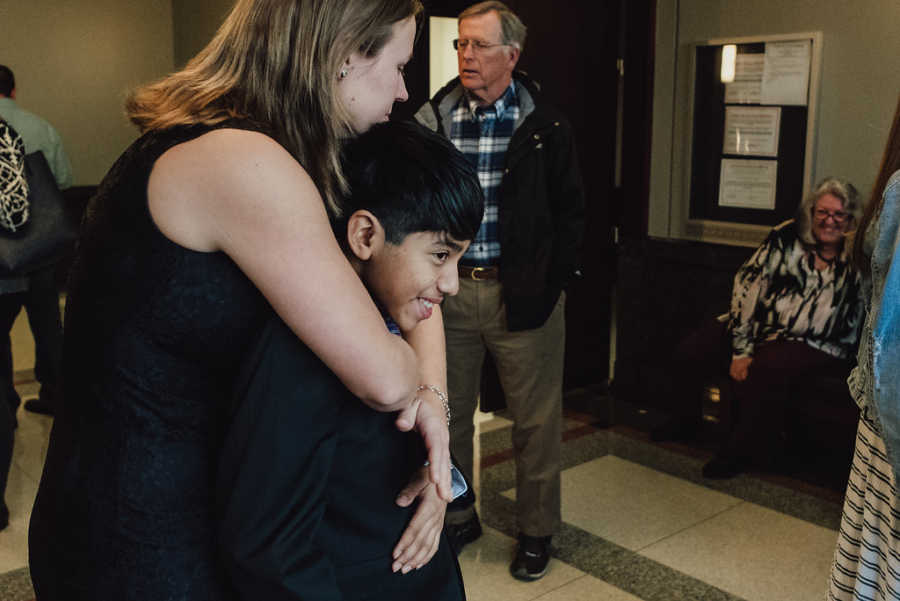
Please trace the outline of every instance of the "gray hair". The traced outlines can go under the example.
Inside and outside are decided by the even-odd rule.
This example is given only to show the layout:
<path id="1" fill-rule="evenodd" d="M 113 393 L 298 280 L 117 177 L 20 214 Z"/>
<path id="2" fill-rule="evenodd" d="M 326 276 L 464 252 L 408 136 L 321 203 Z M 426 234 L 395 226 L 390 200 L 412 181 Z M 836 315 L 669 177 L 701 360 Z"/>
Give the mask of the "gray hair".
<path id="1" fill-rule="evenodd" d="M 827 177 L 816 185 L 814 189 L 803 199 L 798 208 L 795 220 L 798 235 L 805 244 L 815 247 L 818 243 L 812 233 L 812 220 L 816 202 L 820 198 L 827 194 L 831 194 L 840 200 L 842 204 L 842 209 L 850 215 L 848 222 L 848 231 L 853 230 L 861 215 L 862 210 L 857 189 L 848 181 L 840 178 L 832 177 Z"/>
<path id="2" fill-rule="evenodd" d="M 488 0 L 473 5 L 461 12 L 458 17 L 458 21 L 468 17 L 476 16 L 493 11 L 497 11 L 500 21 L 503 39 L 501 40 L 503 44 L 514 46 L 521 51 L 524 46 L 527 31 L 527 27 L 523 24 L 519 17 L 513 12 L 502 2 L 498 0 Z"/>

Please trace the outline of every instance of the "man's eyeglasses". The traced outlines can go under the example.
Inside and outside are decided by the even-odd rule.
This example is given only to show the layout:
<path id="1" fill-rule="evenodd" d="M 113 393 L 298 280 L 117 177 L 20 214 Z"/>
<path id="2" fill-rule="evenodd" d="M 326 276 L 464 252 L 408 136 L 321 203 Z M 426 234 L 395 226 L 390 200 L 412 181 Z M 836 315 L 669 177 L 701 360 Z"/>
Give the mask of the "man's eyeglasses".
<path id="1" fill-rule="evenodd" d="M 509 44 L 497 43 L 490 43 L 477 40 L 459 39 L 455 39 L 452 41 L 454 50 L 458 52 L 464 52 L 470 45 L 475 53 L 483 52 L 491 48 L 502 46 L 506 46 Z"/>
<path id="2" fill-rule="evenodd" d="M 844 211 L 837 211 L 833 212 L 823 209 L 815 209 L 814 214 L 815 218 L 820 221 L 825 221 L 829 216 L 833 219 L 835 223 L 844 223 L 850 218 L 850 214 Z"/>

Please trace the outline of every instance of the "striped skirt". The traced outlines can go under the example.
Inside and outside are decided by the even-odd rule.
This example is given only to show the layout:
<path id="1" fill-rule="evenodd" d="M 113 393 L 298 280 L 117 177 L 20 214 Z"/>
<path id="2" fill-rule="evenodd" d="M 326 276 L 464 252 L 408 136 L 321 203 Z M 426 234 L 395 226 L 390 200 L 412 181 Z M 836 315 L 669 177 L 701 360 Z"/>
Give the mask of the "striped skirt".
<path id="1" fill-rule="evenodd" d="M 885 446 L 876 425 L 865 417 L 859 420 L 855 451 L 848 484 L 832 570 L 828 600 L 857 600 L 900 601 L 900 503 L 897 498 L 893 473 L 886 457 Z"/>

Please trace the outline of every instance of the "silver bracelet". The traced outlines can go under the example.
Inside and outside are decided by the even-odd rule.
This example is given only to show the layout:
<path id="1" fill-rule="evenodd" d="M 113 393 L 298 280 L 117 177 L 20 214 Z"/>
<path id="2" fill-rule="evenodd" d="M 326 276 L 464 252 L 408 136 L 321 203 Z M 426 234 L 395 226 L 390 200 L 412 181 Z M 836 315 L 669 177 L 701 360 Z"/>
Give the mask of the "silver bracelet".
<path id="1" fill-rule="evenodd" d="M 420 392 L 424 390 L 429 390 L 437 396 L 441 403 L 445 411 L 448 428 L 450 424 L 451 414 L 448 398 L 439 388 L 433 385 L 419 385 L 416 392 Z"/>

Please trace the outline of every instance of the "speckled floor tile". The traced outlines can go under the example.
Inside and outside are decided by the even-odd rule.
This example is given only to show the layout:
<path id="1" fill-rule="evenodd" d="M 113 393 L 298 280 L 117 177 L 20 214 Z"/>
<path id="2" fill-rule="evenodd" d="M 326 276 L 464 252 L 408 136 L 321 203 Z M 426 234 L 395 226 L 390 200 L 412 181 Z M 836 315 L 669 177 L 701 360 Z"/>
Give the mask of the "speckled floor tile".
<path id="1" fill-rule="evenodd" d="M 15 441 L 13 451 L 13 465 L 21 470 L 36 482 L 40 479 L 48 447 L 49 435 L 53 421 L 52 417 L 25 411 L 21 405 L 17 412 L 18 427 L 15 433 Z M 23 386 L 16 386 L 21 395 L 26 395 L 22 390 Z M 33 392 L 37 393 L 37 384 Z"/>
<path id="2" fill-rule="evenodd" d="M 13 357 L 13 369 L 15 373 L 29 372 L 33 369 L 35 360 L 34 349 L 34 343 L 27 317 L 26 311 L 24 309 L 19 312 L 10 331 L 10 339 Z M 60 315 L 64 315 L 65 305 L 65 295 L 60 295 Z"/>
<path id="3" fill-rule="evenodd" d="M 563 521 L 633 551 L 637 551 L 666 537 L 697 524 L 741 502 L 735 498 L 611 455 L 588 462 L 562 471 L 562 515 Z M 514 499 L 515 489 L 501 493 Z"/>
<path id="4" fill-rule="evenodd" d="M 571 525 L 563 523 L 558 534 L 554 536 L 552 545 L 554 557 L 619 589 L 647 601 L 741 601 L 739 597 L 730 594 L 683 573 L 647 558 Z M 511 537 L 516 533 L 514 505 L 511 500 L 495 493 L 485 499 L 483 522 Z"/>
<path id="5" fill-rule="evenodd" d="M 480 438 L 481 453 L 482 460 L 493 455 L 507 450 L 511 448 L 510 428 L 510 424 L 503 425 L 505 426 L 486 430 L 482 430 Z"/>
<path id="6" fill-rule="evenodd" d="M 509 572 L 509 565 L 514 554 L 515 540 L 487 526 L 482 537 L 465 548 L 459 558 L 468 601 L 529 601 L 574 581 L 585 575 L 581 571 L 554 559 L 551 560 L 548 573 L 541 579 L 535 582 L 523 582 L 513 579 Z"/>
<path id="7" fill-rule="evenodd" d="M 4 601 L 32 601 L 35 595 L 31 583 L 30 575 L 27 568 L 22 568 L 11 572 L 0 574 L 0 598 Z"/>
<path id="8" fill-rule="evenodd" d="M 642 555 L 751 601 L 819 601 L 825 596 L 836 537 L 836 532 L 746 501 L 692 528 L 687 529 L 641 551 Z"/>
<path id="9" fill-rule="evenodd" d="M 23 310 L 18 314 L 10 331 L 10 341 L 12 346 L 13 362 L 13 368 L 16 372 L 33 369 L 34 365 L 34 341 L 30 331 L 26 312 Z"/>
<path id="10" fill-rule="evenodd" d="M 546 601 L 607 599 L 611 601 L 743 601 L 812 598 L 824 569 L 826 576 L 836 534 L 825 529 L 837 527 L 841 504 L 749 474 L 727 481 L 707 481 L 699 475 L 707 451 L 663 446 L 610 429 L 600 429 L 582 415 L 566 420 L 562 457 L 564 473 L 564 523 L 552 542 L 554 557 L 550 573 L 537 583 L 520 583 L 508 574 L 516 536 L 514 502 L 500 493 L 515 486 L 514 464 L 510 450 L 510 422 L 500 413 L 481 423 L 481 457 L 486 467 L 480 470 L 479 499 L 485 535 L 465 549 L 460 558 L 469 597 L 473 601 Z M 0 574 L 0 598 L 4 601 L 30 601 L 33 596 L 25 563 L 28 556 L 24 532 L 46 451 L 46 443 L 52 419 L 19 411 L 20 422 L 8 495 L 14 521 L 6 535 L 0 531 Z M 736 561 L 754 565 L 754 552 L 764 559 L 771 554 L 792 570 L 795 582 L 786 584 L 767 573 L 764 579 L 752 569 L 745 573 L 731 569 Z M 24 360 L 16 369 L 30 370 L 28 340 L 18 344 L 14 341 L 14 353 Z M 712 500 L 732 499 L 732 505 L 715 514 Z M 37 392 L 34 382 L 17 386 L 23 392 Z M 734 512 L 750 503 L 757 503 L 755 511 Z M 616 520 L 633 522 L 630 527 L 616 527 Z M 14 551 L 4 565 L 4 548 Z M 668 510 L 671 523 L 663 528 Z M 698 511 L 709 517 L 697 521 Z M 644 554 L 629 550 L 644 548 Z"/>
<path id="11" fill-rule="evenodd" d="M 34 498 L 37 490 L 38 482 L 27 475 L 19 468 L 13 464 L 10 470 L 5 497 L 7 505 L 10 511 L 10 521 L 8 526 L 0 532 L 0 573 L 2 573 L 21 568 L 27 565 L 27 530 Z"/>
<path id="12" fill-rule="evenodd" d="M 589 575 L 585 575 L 568 584 L 537 598 L 537 601 L 641 601 L 640 598 L 619 589 Z"/>
<path id="13" fill-rule="evenodd" d="M 494 419 L 487 422 L 482 422 L 480 439 L 482 458 L 489 458 L 498 453 L 504 453 L 506 458 L 513 457 L 509 454 L 511 447 L 511 428 L 512 422 L 506 418 L 495 414 Z M 564 438 L 574 433 L 576 441 L 588 433 L 594 434 L 598 431 L 579 419 L 564 419 L 563 428 Z M 572 441 L 567 440 L 563 448 Z"/>
<path id="14" fill-rule="evenodd" d="M 0 532 L 0 574 L 20 569 L 27 565 L 27 531 L 33 504 L 47 450 L 47 444 L 52 417 L 27 412 L 20 405 L 17 415 L 19 425 L 15 433 L 12 462 L 5 493 L 5 500 L 10 512 L 10 524 Z M 33 382 L 16 385 L 17 390 L 21 396 L 25 397 L 37 391 L 38 385 Z M 8 600 L 3 594 L 2 581 L 0 581 L 0 599 Z"/>
<path id="15" fill-rule="evenodd" d="M 608 438 L 609 453 L 702 486 L 766 507 L 829 529 L 835 529 L 839 526 L 842 506 L 842 501 L 830 493 L 826 499 L 823 495 L 812 494 L 799 489 L 771 482 L 752 473 L 741 474 L 734 478 L 722 480 L 713 480 L 701 477 L 702 466 L 708 457 L 697 457 L 672 451 L 657 445 L 609 431 L 604 433 Z"/>
<path id="16" fill-rule="evenodd" d="M 496 414 L 480 414 L 482 417 L 479 423 L 480 431 L 482 435 L 486 433 L 510 427 L 513 422 L 503 416 Z"/>

